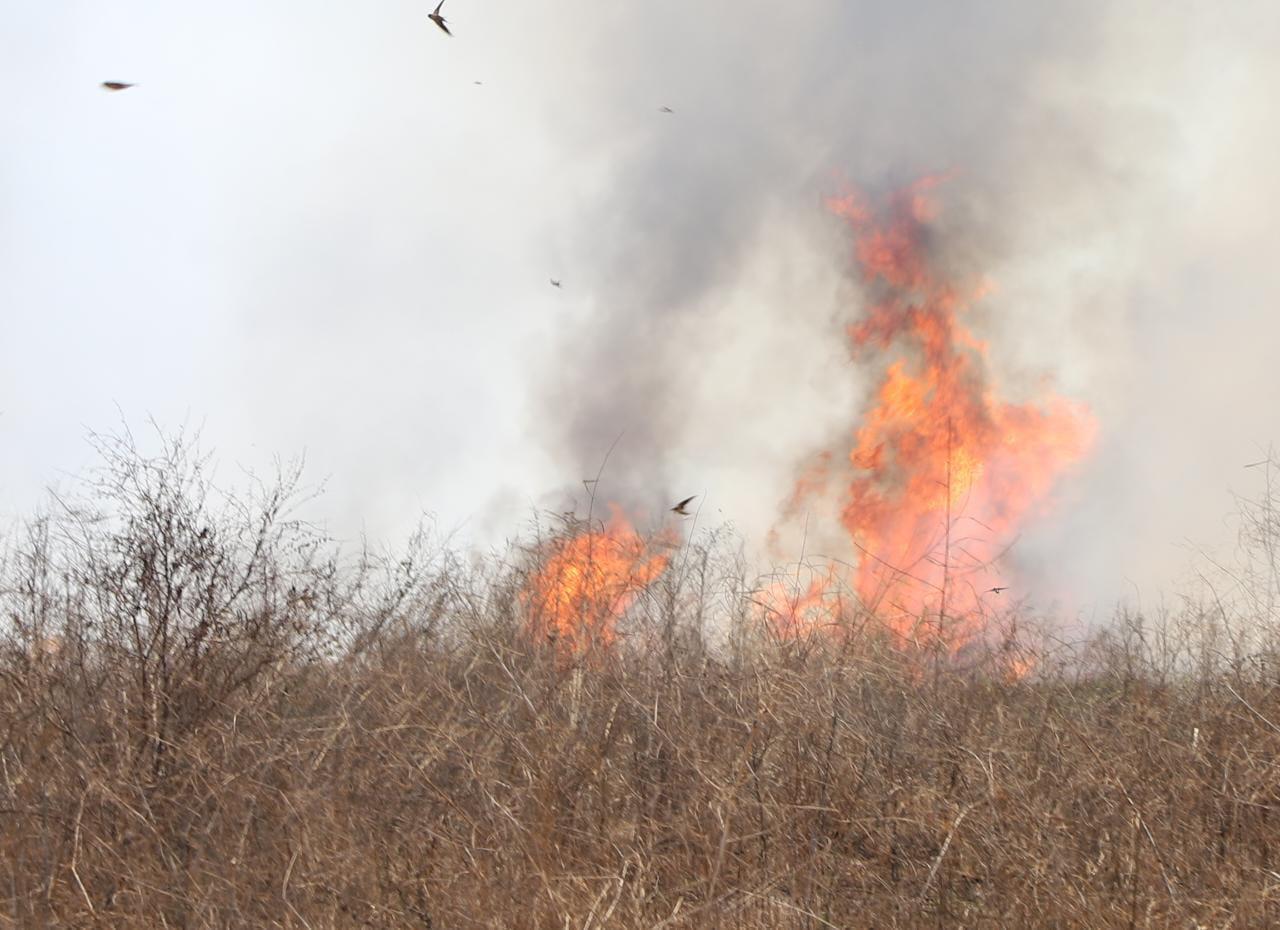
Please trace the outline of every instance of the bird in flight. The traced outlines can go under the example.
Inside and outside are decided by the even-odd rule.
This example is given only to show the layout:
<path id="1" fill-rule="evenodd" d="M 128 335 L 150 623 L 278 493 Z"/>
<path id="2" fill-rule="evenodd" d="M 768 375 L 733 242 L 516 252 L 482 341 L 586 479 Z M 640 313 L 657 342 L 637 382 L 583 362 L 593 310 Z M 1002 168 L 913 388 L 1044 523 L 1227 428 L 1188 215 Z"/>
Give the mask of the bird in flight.
<path id="1" fill-rule="evenodd" d="M 671 508 L 671 512 L 681 515 L 688 515 L 689 513 L 687 508 L 690 503 L 696 499 L 697 495 L 693 495 L 683 500 Z"/>
<path id="2" fill-rule="evenodd" d="M 1006 590 L 1007 590 L 1007 586 L 999 586 L 988 589 L 987 593 L 1000 594 Z"/>
<path id="3" fill-rule="evenodd" d="M 551 285 L 557 288 L 561 288 L 562 284 L 561 280 L 552 278 L 550 280 Z"/>
<path id="4" fill-rule="evenodd" d="M 101 85 L 103 89 L 114 92 L 121 91 L 135 86 L 134 84 L 130 83 L 111 81 L 104 81 Z"/>
<path id="5" fill-rule="evenodd" d="M 675 111 L 670 107 L 665 105 L 660 108 L 660 112 L 671 114 Z"/>
<path id="6" fill-rule="evenodd" d="M 439 4 L 431 14 L 429 14 L 429 18 L 443 31 L 448 35 L 453 36 L 447 25 L 445 18 L 441 15 L 440 11 L 445 0 L 440 0 Z"/>

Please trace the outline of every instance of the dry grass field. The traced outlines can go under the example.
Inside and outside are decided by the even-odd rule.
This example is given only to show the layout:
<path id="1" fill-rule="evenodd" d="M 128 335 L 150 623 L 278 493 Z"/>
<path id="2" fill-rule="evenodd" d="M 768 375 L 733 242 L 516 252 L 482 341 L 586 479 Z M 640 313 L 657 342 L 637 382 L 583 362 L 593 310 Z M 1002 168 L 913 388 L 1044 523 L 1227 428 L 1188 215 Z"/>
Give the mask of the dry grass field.
<path id="1" fill-rule="evenodd" d="M 157 460 L 142 459 L 127 442 L 103 441 L 104 467 L 78 503 L 63 499 L 7 542 L 0 593 L 0 926 L 27 928 L 520 928 L 1261 927 L 1280 924 L 1280 683 L 1268 623 L 1276 621 L 1265 531 L 1255 600 L 1185 604 L 1156 618 L 1122 614 L 1106 631 L 1069 643 L 1045 630 L 1000 636 L 990 655 L 956 660 L 877 635 L 872 620 L 849 610 L 835 627 L 783 638 L 770 634 L 751 580 L 713 536 L 691 546 L 635 601 L 610 646 L 571 652 L 530 630 L 522 593 L 546 543 L 483 560 L 465 559 L 420 538 L 403 553 L 337 555 L 311 528 L 290 518 L 293 478 L 224 500 L 205 476 L 207 465 L 178 442 Z M 1014 678 L 1000 654 L 1015 647 L 1035 668 Z M 1250 512 L 1262 532 L 1274 518 L 1266 508 Z"/>

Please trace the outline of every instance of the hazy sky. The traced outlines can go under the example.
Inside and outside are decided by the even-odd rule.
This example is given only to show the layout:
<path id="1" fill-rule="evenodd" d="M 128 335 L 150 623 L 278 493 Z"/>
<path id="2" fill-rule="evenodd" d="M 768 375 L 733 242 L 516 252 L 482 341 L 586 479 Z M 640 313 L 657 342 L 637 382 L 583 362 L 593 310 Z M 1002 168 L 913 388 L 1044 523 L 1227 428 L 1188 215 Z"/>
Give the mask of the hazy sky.
<path id="1" fill-rule="evenodd" d="M 226 2 L 211 5 L 0 1 L 0 428 L 0 514 L 25 513 L 50 483 L 90 462 L 85 430 L 145 421 L 198 426 L 228 470 L 305 452 L 332 531 L 398 537 L 425 511 L 485 542 L 517 528 L 535 506 L 561 506 L 621 433 L 609 470 L 616 496 L 653 511 L 673 497 L 704 492 L 708 513 L 758 540 L 773 522 L 797 462 L 852 422 L 861 385 L 838 335 L 852 300 L 846 239 L 820 203 L 845 180 L 880 193 L 926 172 L 953 171 L 942 197 L 945 255 L 999 284 L 973 324 L 991 342 L 993 370 L 1015 393 L 1045 383 L 1093 405 L 1101 424 L 1098 451 L 1063 487 L 1055 515 L 1027 532 L 1021 558 L 1044 589 L 1100 600 L 1171 581 L 1185 560 L 1184 540 L 1222 543 L 1231 492 L 1252 490 L 1244 465 L 1280 435 L 1280 226 L 1278 4 L 967 2 L 653 2 L 447 0 L 452 40 L 427 21 L 430 3 Z M 120 95 L 98 89 L 103 79 L 139 83 Z"/>

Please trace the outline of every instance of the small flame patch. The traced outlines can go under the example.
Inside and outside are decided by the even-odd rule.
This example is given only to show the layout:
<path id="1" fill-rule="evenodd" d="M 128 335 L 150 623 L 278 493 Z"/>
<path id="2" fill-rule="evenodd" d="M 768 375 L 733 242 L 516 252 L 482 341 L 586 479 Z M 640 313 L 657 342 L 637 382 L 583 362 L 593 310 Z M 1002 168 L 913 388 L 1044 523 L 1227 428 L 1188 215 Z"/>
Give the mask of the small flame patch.
<path id="1" fill-rule="evenodd" d="M 577 655 L 593 647 L 610 647 L 617 637 L 616 624 L 648 586 L 660 577 L 668 565 L 669 555 L 657 551 L 636 531 L 617 505 L 611 505 L 611 517 L 600 529 L 584 529 L 553 541 L 540 568 L 530 579 L 522 595 L 530 632 L 539 639 L 554 641 L 558 648 Z"/>

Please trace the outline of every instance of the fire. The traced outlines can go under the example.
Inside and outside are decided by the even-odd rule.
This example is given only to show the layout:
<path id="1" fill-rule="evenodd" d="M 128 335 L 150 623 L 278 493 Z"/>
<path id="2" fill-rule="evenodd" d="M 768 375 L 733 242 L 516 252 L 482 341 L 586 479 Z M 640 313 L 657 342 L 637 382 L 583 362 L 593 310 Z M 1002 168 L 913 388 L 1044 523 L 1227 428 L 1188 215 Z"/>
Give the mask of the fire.
<path id="1" fill-rule="evenodd" d="M 918 640 L 927 624 L 956 648 L 980 633 L 982 618 L 998 605 L 989 591 L 1010 581 L 994 564 L 1028 518 L 1041 511 L 1063 470 L 1088 452 L 1096 427 L 1086 407 L 1053 394 L 1031 404 L 1002 400 L 986 366 L 986 346 L 961 322 L 965 310 L 989 290 L 984 281 L 966 287 L 950 280 L 935 267 L 925 243 L 937 210 L 929 192 L 939 181 L 931 177 L 893 196 L 884 221 L 856 193 L 830 200 L 829 209 L 848 222 L 854 233 L 854 260 L 872 306 L 846 330 L 854 359 L 882 363 L 880 381 L 847 449 L 821 451 L 799 477 L 786 513 L 794 515 L 811 500 L 836 491 L 841 523 L 854 551 L 850 583 L 862 601 L 898 634 Z"/>
<path id="2" fill-rule="evenodd" d="M 611 517 L 600 529 L 587 529 L 555 540 L 538 572 L 531 578 L 522 596 L 532 632 L 542 638 L 554 639 L 559 647 L 578 654 L 593 645 L 607 646 L 615 640 L 617 623 L 641 593 L 665 571 L 670 557 L 665 552 L 655 552 L 615 505 L 611 505 Z"/>
<path id="3" fill-rule="evenodd" d="M 771 632 L 780 638 L 789 640 L 802 639 L 816 632 L 832 629 L 841 619 L 843 612 L 843 594 L 841 580 L 834 567 L 830 566 L 812 575 L 806 585 L 798 578 L 775 579 L 756 593 L 755 602 L 763 611 Z"/>

